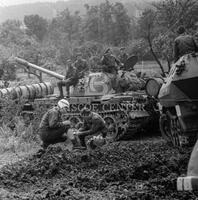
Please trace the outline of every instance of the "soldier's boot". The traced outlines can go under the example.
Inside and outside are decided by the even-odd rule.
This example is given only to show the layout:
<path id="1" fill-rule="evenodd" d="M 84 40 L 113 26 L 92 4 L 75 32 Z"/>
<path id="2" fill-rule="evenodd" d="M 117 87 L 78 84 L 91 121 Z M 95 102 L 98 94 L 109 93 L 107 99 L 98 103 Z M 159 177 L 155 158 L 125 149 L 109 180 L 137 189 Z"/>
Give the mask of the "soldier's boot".
<path id="1" fill-rule="evenodd" d="M 79 141 L 81 146 L 80 148 L 84 150 L 84 149 L 88 149 L 87 148 L 85 140 L 85 136 L 77 136 L 79 137 Z"/>
<path id="2" fill-rule="evenodd" d="M 177 180 L 177 190 L 180 191 L 198 191 L 198 139 L 191 154 L 191 156 L 188 165 L 187 176 L 185 177 L 179 177 Z"/>
<path id="3" fill-rule="evenodd" d="M 57 83 L 58 88 L 60 93 L 59 98 L 63 98 L 64 97 L 63 92 L 62 84 L 61 81 Z"/>

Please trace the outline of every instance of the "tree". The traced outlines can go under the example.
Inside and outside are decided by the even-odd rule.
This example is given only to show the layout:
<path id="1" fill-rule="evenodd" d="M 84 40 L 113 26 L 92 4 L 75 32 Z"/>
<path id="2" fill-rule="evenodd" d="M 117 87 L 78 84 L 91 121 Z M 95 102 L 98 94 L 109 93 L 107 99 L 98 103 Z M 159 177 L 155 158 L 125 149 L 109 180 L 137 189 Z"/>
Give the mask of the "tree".
<path id="1" fill-rule="evenodd" d="M 161 34 L 160 34 L 155 38 L 153 42 L 154 50 L 156 52 L 158 57 L 162 58 L 162 59 L 167 61 L 168 72 L 170 71 L 171 67 L 171 63 L 173 60 L 173 45 L 175 37 L 176 37 L 174 33 L 172 32 L 170 32 L 165 35 Z"/>
<path id="2" fill-rule="evenodd" d="M 117 3 L 113 6 L 112 10 L 114 19 L 115 19 L 114 27 L 115 32 L 114 43 L 116 45 L 123 44 L 123 45 L 127 43 L 129 39 L 130 35 L 130 18 L 127 14 L 126 9 L 125 9 L 123 4 L 121 3 Z"/>
<path id="3" fill-rule="evenodd" d="M 47 32 L 48 28 L 48 24 L 47 20 L 42 17 L 38 15 L 29 15 L 24 17 L 24 22 L 26 26 L 28 28 L 28 32 L 30 35 L 34 35 L 40 40 L 38 41 L 42 41 Z"/>
<path id="4" fill-rule="evenodd" d="M 91 7 L 87 4 L 85 5 L 86 9 L 85 24 L 83 28 L 84 28 L 85 39 L 86 38 L 88 40 L 101 41 L 101 28 L 100 30 L 101 24 L 100 15 L 100 11 L 98 6 L 91 6 Z"/>
<path id="5" fill-rule="evenodd" d="M 153 5 L 156 9 L 157 14 L 158 18 L 158 25 L 163 26 L 164 29 L 171 30 L 175 30 L 179 25 L 183 25 L 188 29 L 194 28 L 195 23 L 198 21 L 198 7 L 197 0 L 162 0 L 159 2 L 153 3 Z"/>
<path id="6" fill-rule="evenodd" d="M 105 2 L 100 4 L 101 5 L 94 6 L 90 6 L 87 4 L 85 5 L 86 9 L 86 15 L 85 19 L 84 30 L 85 38 L 89 40 L 99 41 L 104 43 L 116 45 L 117 46 L 122 44 L 123 45 L 127 43 L 129 39 L 130 35 L 130 18 L 127 13 L 127 12 L 122 3 L 118 3 L 112 4 L 107 0 Z"/>
<path id="7" fill-rule="evenodd" d="M 138 32 L 141 37 L 147 42 L 150 50 L 154 58 L 158 64 L 162 72 L 162 75 L 165 76 L 165 72 L 163 67 L 155 51 L 154 52 L 153 41 L 158 34 L 158 27 L 156 27 L 157 16 L 155 11 L 151 9 L 146 9 L 143 13 L 139 21 L 138 22 L 139 27 L 139 32 Z"/>
<path id="8" fill-rule="evenodd" d="M 20 29 L 21 23 L 20 21 L 14 20 L 8 20 L 1 24 L 0 29 L 0 40 L 1 44 L 6 45 L 4 46 L 9 46 L 10 44 L 21 45 L 23 44 L 23 40 L 25 36 L 24 32 Z"/>
<path id="9" fill-rule="evenodd" d="M 100 11 L 100 18 L 101 20 L 100 27 L 102 42 L 109 44 L 113 43 L 113 39 L 116 33 L 114 32 L 114 28 L 112 14 L 112 4 L 107 0 L 105 1 L 107 2 L 102 3 L 99 5 Z"/>
<path id="10" fill-rule="evenodd" d="M 81 30 L 81 17 L 79 16 L 79 12 L 77 11 L 73 14 L 72 15 L 68 9 L 67 9 L 65 10 L 59 14 L 59 15 L 54 21 L 54 28 L 57 28 L 62 32 L 66 34 L 67 38 L 69 41 L 70 43 L 73 39 L 77 39 L 79 38 L 79 34 Z"/>

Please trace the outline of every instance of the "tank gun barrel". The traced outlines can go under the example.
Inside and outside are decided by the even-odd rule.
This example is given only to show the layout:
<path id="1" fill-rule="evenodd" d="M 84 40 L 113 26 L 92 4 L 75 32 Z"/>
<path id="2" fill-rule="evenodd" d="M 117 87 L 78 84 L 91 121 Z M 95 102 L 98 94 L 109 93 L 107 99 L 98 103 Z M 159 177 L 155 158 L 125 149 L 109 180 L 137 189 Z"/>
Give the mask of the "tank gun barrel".
<path id="1" fill-rule="evenodd" d="M 16 57 L 14 59 L 16 62 L 29 68 L 33 68 L 34 69 L 44 73 L 56 78 L 62 80 L 64 79 L 64 76 L 62 75 L 47 69 L 41 67 L 26 61 L 26 60 Z"/>
<path id="2" fill-rule="evenodd" d="M 41 98 L 47 95 L 50 95 L 54 93 L 54 87 L 52 83 L 48 82 L 43 82 L 45 83 L 41 83 L 29 85 L 25 85 L 21 86 L 13 87 L 8 88 L 0 89 L 0 99 L 5 97 L 8 96 L 12 99 L 20 99 L 18 98 L 32 99 L 32 100 L 37 98 Z"/>

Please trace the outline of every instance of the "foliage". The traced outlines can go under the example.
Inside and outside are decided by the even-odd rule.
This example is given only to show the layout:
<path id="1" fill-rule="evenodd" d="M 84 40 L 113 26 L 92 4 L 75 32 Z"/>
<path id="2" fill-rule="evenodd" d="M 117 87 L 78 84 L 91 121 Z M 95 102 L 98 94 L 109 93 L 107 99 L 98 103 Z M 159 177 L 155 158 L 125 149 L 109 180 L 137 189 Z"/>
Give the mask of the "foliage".
<path id="1" fill-rule="evenodd" d="M 47 32 L 47 29 L 48 25 L 47 20 L 43 18 L 38 15 L 28 15 L 24 17 L 24 22 L 28 29 L 29 30 L 27 30 L 30 35 L 34 35 L 41 41 L 42 41 Z"/>
<path id="2" fill-rule="evenodd" d="M 161 1 L 153 3 L 153 8 L 144 10 L 140 19 L 139 19 L 137 24 L 136 39 L 142 39 L 148 43 L 148 47 L 153 55 L 156 61 L 159 65 L 164 75 L 164 70 L 162 65 L 159 59 L 166 59 L 169 69 L 173 58 L 173 45 L 176 34 L 175 35 L 176 30 L 179 25 L 183 25 L 190 31 L 196 28 L 196 23 L 198 19 L 198 6 L 196 0 L 161 0 Z"/>
<path id="3" fill-rule="evenodd" d="M 198 19 L 198 7 L 195 0 L 161 0 L 151 4 L 144 10 L 139 18 L 131 18 L 124 3 L 118 2 L 114 2 L 106 0 L 101 3 L 95 4 L 86 4 L 84 16 L 77 11 L 72 13 L 68 8 L 62 11 L 50 21 L 38 15 L 29 15 L 24 17 L 25 27 L 22 22 L 14 20 L 9 20 L 0 25 L 0 63 L 2 63 L 12 55 L 18 56 L 40 66 L 53 70 L 57 70 L 58 66 L 65 66 L 68 59 L 75 60 L 76 51 L 81 51 L 84 57 L 94 66 L 94 59 L 98 64 L 98 61 L 107 47 L 112 47 L 115 54 L 118 55 L 120 46 L 125 46 L 130 55 L 135 54 L 142 60 L 151 60 L 155 59 L 163 71 L 161 60 L 166 60 L 170 69 L 172 60 L 173 48 L 172 48 L 177 26 L 182 24 L 185 25 L 189 32 L 195 31 L 195 24 Z M 3 68 L 1 64 L 0 75 L 2 75 Z"/>
<path id="4" fill-rule="evenodd" d="M 1 68 L 3 73 L 1 75 L 0 73 L 0 77 L 4 80 L 8 80 L 6 81 L 11 80 L 15 80 L 16 78 L 16 71 L 15 64 L 10 62 L 8 59 L 3 59 L 0 65 L 0 70 Z"/>
<path id="5" fill-rule="evenodd" d="M 39 109 L 41 108 L 35 108 L 35 112 L 33 120 L 29 121 L 29 117 L 27 117 L 32 115 L 28 114 L 24 115 L 22 111 L 24 106 L 26 102 L 26 100 L 22 99 L 16 101 L 12 100 L 8 97 L 2 98 L 0 100 L 0 107 L 1 111 L 0 122 L 0 152 L 6 151 L 10 151 L 14 152 L 19 151 L 30 150 L 27 148 L 32 148 L 37 146 L 41 142 L 38 138 L 38 130 L 39 124 L 41 120 L 42 115 L 45 113 L 47 108 Z"/>
<path id="6" fill-rule="evenodd" d="M 123 4 L 119 2 L 119 3 L 112 4 L 107 0 L 105 2 L 95 6 L 90 6 L 87 4 L 85 5 L 86 9 L 86 15 L 84 28 L 85 38 L 88 40 L 93 40 L 106 43 L 109 43 L 117 46 L 118 45 L 126 44 L 130 37 L 130 17 L 129 17 L 125 8 Z"/>
<path id="7" fill-rule="evenodd" d="M 188 29 L 193 29 L 195 28 L 195 24 L 198 20 L 198 14 L 197 16 L 198 8 L 197 1 L 195 0 L 160 0 L 162 1 L 153 4 L 154 6 L 157 10 L 156 10 L 158 17 L 158 27 L 159 25 L 161 26 L 165 29 L 170 29 L 171 31 L 175 31 L 179 25 L 183 25 Z"/>

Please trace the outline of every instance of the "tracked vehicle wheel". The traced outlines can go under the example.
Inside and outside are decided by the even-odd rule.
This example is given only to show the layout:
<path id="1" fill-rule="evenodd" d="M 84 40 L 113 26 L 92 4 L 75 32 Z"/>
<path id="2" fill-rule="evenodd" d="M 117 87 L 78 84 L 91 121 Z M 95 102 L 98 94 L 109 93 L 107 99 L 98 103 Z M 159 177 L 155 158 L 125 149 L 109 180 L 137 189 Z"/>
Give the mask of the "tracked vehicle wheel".
<path id="1" fill-rule="evenodd" d="M 163 114 L 160 116 L 159 123 L 159 125 L 160 131 L 162 135 L 162 136 L 168 143 L 172 143 L 171 135 L 170 124 L 170 120 L 167 115 Z"/>
<path id="2" fill-rule="evenodd" d="M 180 123 L 177 117 L 175 116 L 171 116 L 171 120 L 170 117 L 168 115 L 164 114 L 162 115 L 161 116 L 159 122 L 160 129 L 162 136 L 167 142 L 172 144 L 172 145 L 176 147 L 180 147 L 193 144 L 193 139 L 190 135 L 189 137 L 185 136 L 184 135 L 182 131 Z M 192 138 L 192 142 L 191 140 Z"/>
<path id="3" fill-rule="evenodd" d="M 172 119 L 171 122 L 170 126 L 172 141 L 173 146 L 177 147 L 181 147 L 183 145 L 187 143 L 187 141 L 184 141 L 182 136 L 181 135 L 181 128 L 178 120 L 175 116 L 175 119 Z"/>

